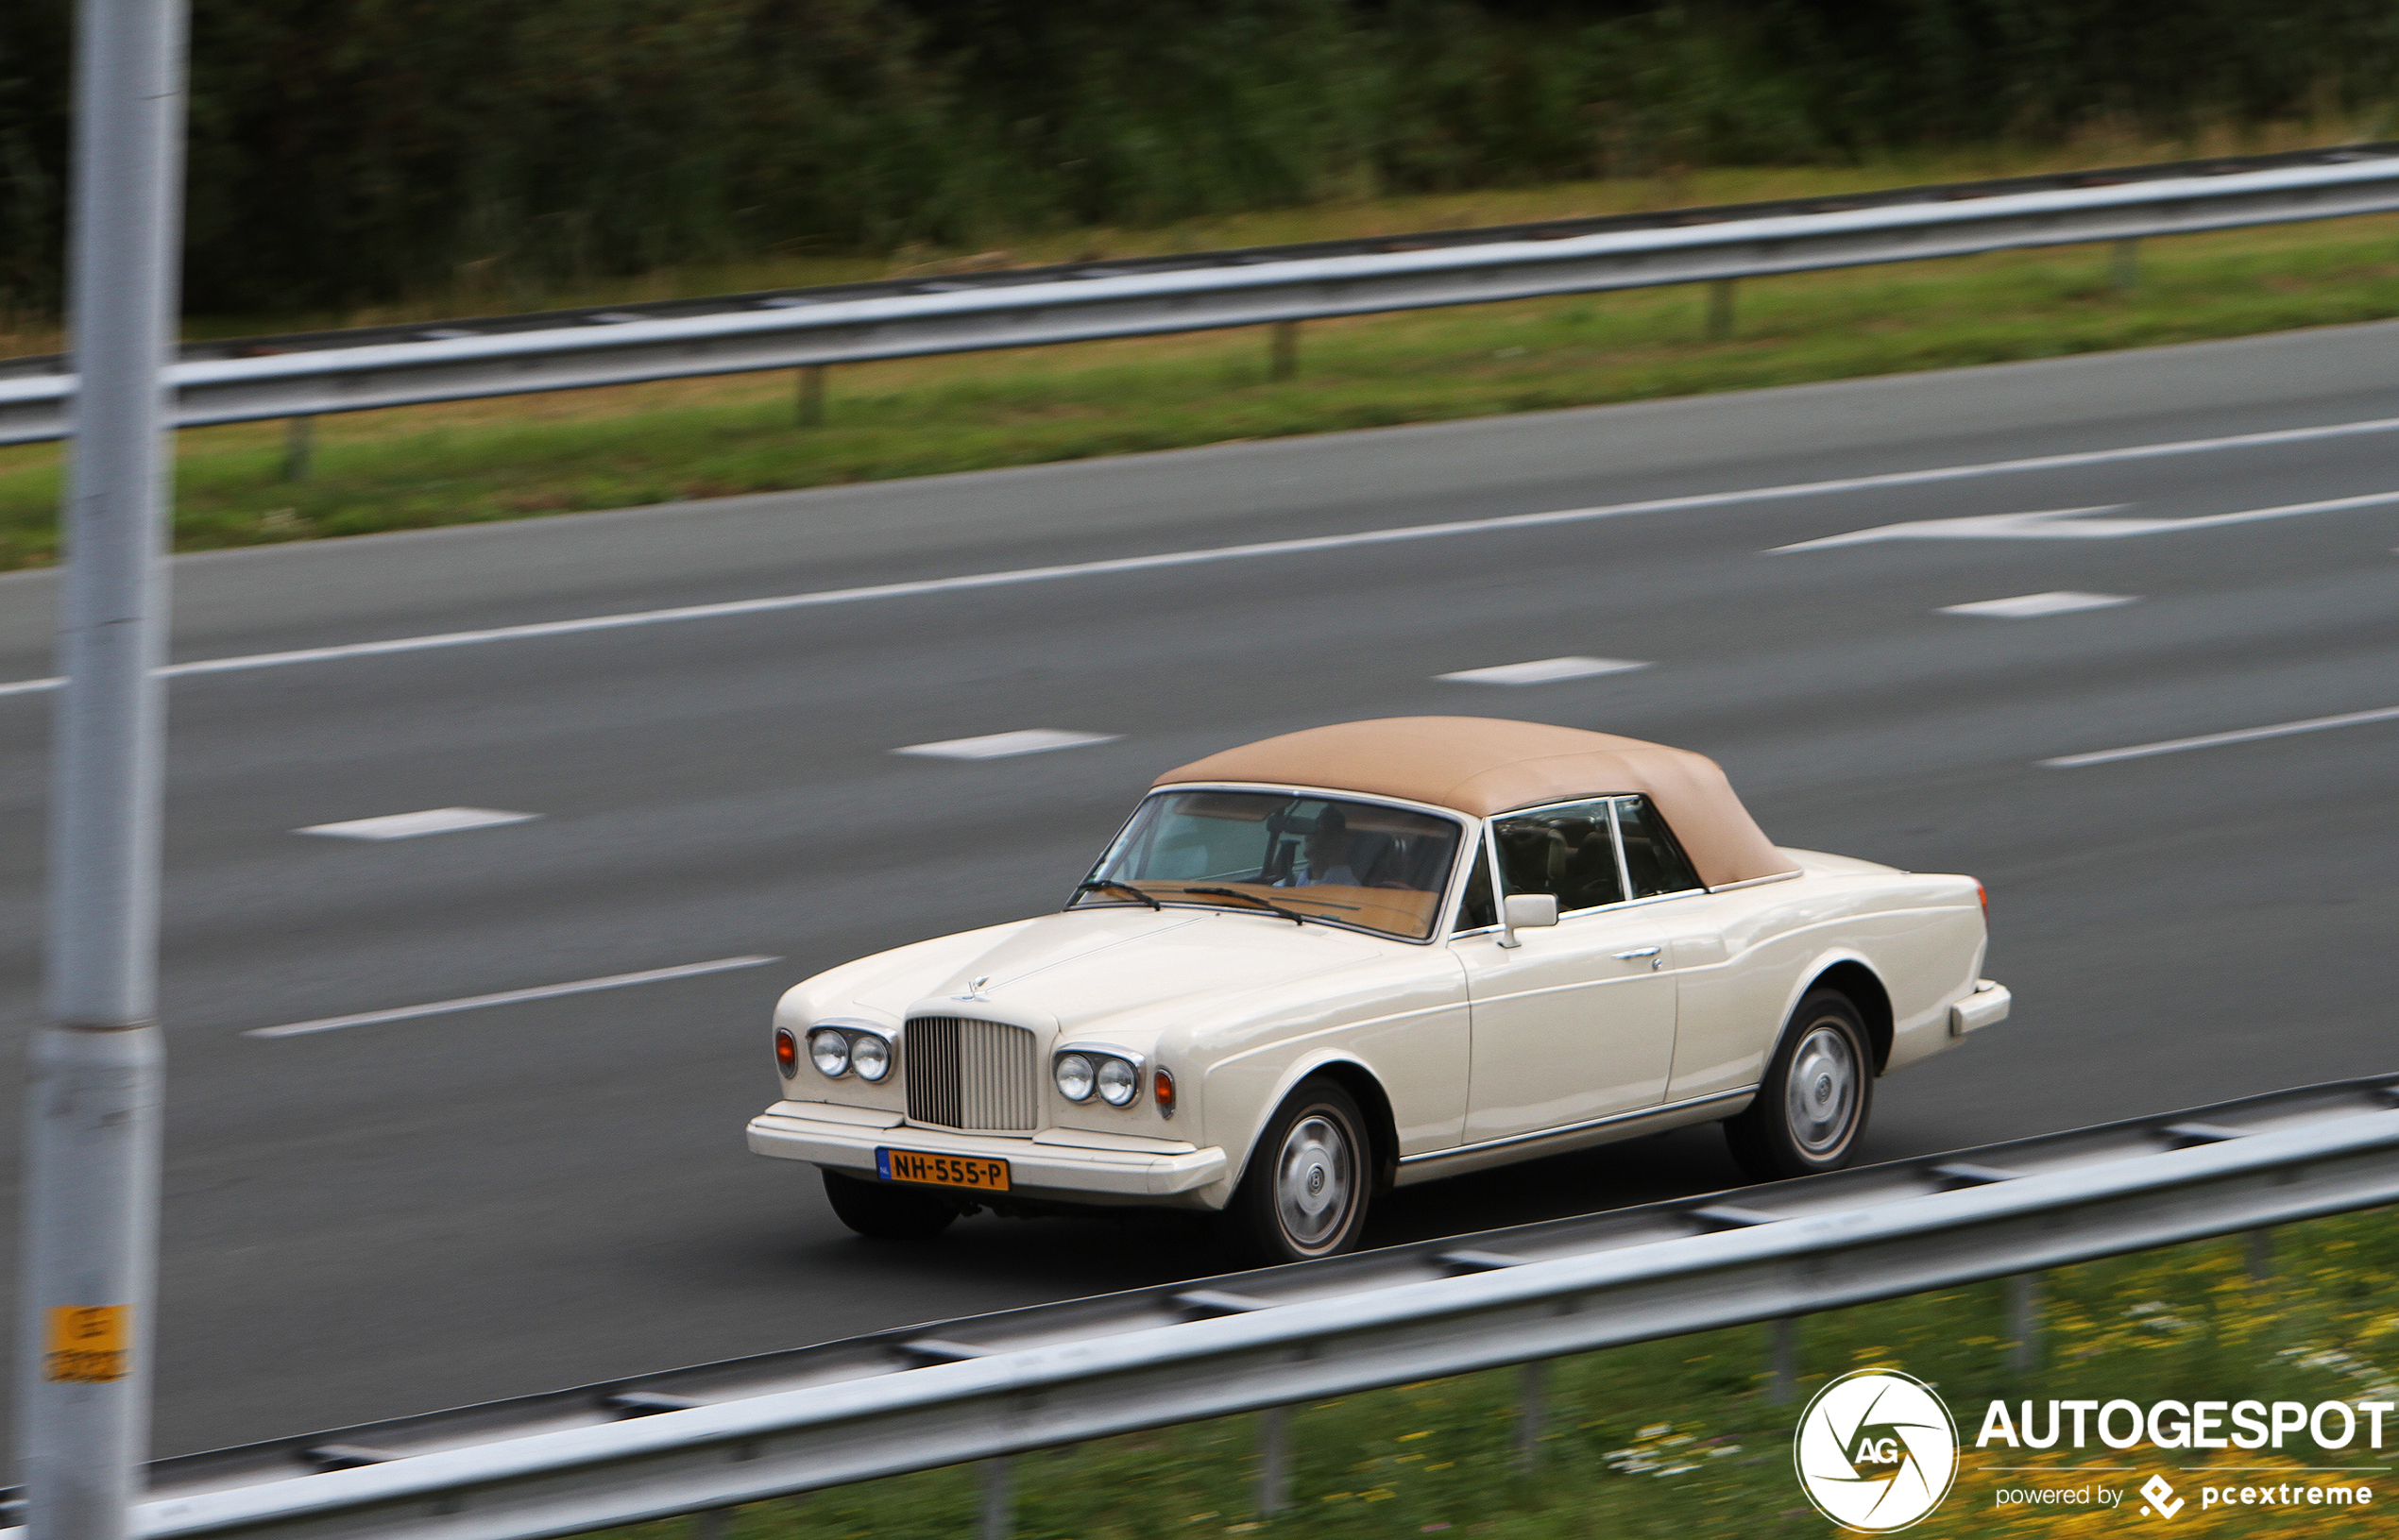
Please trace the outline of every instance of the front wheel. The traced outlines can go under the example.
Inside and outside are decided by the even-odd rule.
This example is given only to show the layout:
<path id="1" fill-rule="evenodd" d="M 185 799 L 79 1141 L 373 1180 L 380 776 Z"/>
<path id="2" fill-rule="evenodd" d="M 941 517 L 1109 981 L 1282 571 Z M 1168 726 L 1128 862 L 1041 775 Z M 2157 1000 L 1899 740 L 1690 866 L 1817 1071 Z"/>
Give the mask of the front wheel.
<path id="1" fill-rule="evenodd" d="M 1850 999 L 1834 990 L 1809 991 L 1796 1008 L 1751 1107 L 1725 1124 L 1728 1143 L 1739 1166 L 1755 1180 L 1772 1181 L 1839 1170 L 1850 1163 L 1869 1115 L 1874 1078 L 1873 1064 L 1863 1024 Z"/>
<path id="2" fill-rule="evenodd" d="M 855 1233 L 876 1239 L 923 1239 L 938 1234 L 959 1216 L 958 1206 L 942 1198 L 878 1180 L 861 1179 L 827 1169 L 823 1172 L 826 1196 L 837 1217 Z"/>
<path id="3" fill-rule="evenodd" d="M 1342 1087 L 1329 1079 L 1309 1079 L 1297 1088 L 1268 1122 L 1252 1152 L 1248 1170 L 1222 1217 L 1225 1247 L 1239 1260 L 1256 1265 L 1272 1265 L 1336 1255 L 1353 1248 L 1362 1230 L 1370 1195 L 1371 1151 L 1355 1101 Z"/>

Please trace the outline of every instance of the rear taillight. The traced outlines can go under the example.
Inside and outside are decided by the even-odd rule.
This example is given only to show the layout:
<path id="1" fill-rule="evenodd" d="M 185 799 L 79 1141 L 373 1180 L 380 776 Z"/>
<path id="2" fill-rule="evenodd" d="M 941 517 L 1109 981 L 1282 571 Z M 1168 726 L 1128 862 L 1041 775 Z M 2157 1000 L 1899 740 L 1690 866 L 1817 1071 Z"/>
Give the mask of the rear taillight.
<path id="1" fill-rule="evenodd" d="M 787 1079 L 796 1075 L 799 1059 L 799 1051 L 796 1037 L 788 1029 L 778 1028 L 774 1035 L 774 1052 L 780 1074 Z"/>
<path id="2" fill-rule="evenodd" d="M 1162 1117 L 1170 1118 L 1174 1115 L 1176 1092 L 1174 1077 L 1163 1067 L 1155 1072 L 1153 1085 L 1153 1100 Z"/>

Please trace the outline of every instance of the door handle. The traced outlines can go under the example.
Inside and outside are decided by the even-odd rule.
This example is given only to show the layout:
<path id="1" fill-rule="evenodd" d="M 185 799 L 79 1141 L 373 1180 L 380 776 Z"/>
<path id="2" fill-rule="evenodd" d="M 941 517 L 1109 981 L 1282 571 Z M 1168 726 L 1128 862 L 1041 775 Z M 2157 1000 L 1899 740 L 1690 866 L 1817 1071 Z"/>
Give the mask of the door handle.
<path id="1" fill-rule="evenodd" d="M 1655 957 L 1660 955 L 1660 947 L 1654 945 L 1614 954 L 1615 957 L 1620 960 L 1628 960 L 1644 957 Z"/>

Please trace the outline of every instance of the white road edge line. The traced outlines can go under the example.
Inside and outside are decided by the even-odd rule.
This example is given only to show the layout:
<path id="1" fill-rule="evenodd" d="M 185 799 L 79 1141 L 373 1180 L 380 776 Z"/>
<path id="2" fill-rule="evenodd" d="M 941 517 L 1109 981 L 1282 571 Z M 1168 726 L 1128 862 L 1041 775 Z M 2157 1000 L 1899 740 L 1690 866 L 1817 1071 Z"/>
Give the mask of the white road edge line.
<path id="1" fill-rule="evenodd" d="M 395 1008 L 245 1030 L 242 1035 L 267 1039 L 288 1037 L 468 1010 L 479 1007 L 526 1002 L 758 966 L 781 960 L 771 956 L 745 956 Z"/>
<path id="2" fill-rule="evenodd" d="M 2388 720 L 2399 719 L 2399 707 L 2389 707 L 2132 746 L 2118 749 L 2049 758 L 2036 762 L 2043 768 L 2074 768 Z"/>
<path id="3" fill-rule="evenodd" d="M 2303 443 L 2399 430 L 2399 417 L 1895 472 L 1563 510 L 1532 513 L 914 581 L 188 662 L 162 668 L 161 676 L 174 678 L 587 633 L 693 619 L 714 618 L 1178 567 L 1557 525 L 1636 515 L 1802 498 L 2231 448 Z M 0 681 L 0 696 L 57 688 L 61 680 Z"/>

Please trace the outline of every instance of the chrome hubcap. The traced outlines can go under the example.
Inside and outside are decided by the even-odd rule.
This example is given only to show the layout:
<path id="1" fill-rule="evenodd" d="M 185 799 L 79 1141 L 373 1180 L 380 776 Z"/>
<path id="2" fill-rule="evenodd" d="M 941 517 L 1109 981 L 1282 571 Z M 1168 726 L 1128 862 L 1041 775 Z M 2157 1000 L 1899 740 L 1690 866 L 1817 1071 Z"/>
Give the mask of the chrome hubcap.
<path id="1" fill-rule="evenodd" d="M 1309 1249 L 1323 1244 L 1338 1234 L 1349 1215 L 1354 1185 L 1354 1163 L 1349 1141 L 1341 1127 L 1327 1116 L 1313 1113 L 1297 1121 L 1286 1134 L 1277 1159 L 1275 1191 L 1277 1212 L 1285 1232 L 1299 1248 Z"/>
<path id="2" fill-rule="evenodd" d="M 1837 1025 L 1825 1023 L 1810 1027 L 1797 1048 L 1787 1081 L 1788 1122 L 1794 1141 L 1812 1158 L 1836 1153 L 1849 1139 L 1856 1124 L 1861 1084 L 1859 1064 L 1848 1035 Z"/>

